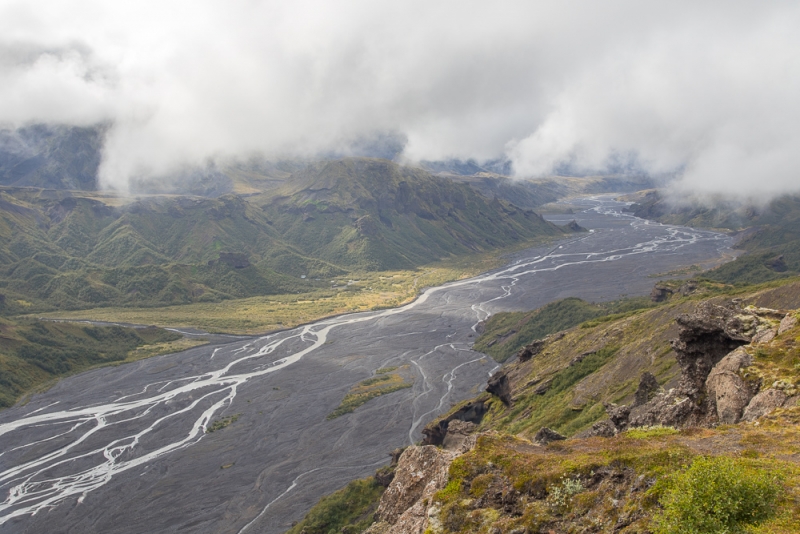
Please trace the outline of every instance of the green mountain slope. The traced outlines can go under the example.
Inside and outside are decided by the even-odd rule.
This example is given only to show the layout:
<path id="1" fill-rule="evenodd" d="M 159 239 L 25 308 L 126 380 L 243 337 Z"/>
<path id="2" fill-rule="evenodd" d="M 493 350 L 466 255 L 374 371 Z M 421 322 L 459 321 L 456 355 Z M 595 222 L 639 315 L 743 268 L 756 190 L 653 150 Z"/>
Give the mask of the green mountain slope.
<path id="1" fill-rule="evenodd" d="M 426 425 L 424 446 L 411 446 L 391 465 L 388 487 L 370 503 L 359 499 L 373 479 L 352 482 L 332 498 L 326 498 L 292 531 L 325 532 L 330 525 L 343 532 L 378 534 L 414 526 L 417 531 L 447 533 L 490 532 L 598 532 L 607 533 L 747 532 L 794 533 L 800 517 L 800 463 L 796 454 L 800 425 L 797 368 L 800 362 L 800 282 L 795 279 L 746 288 L 722 287 L 711 295 L 676 298 L 651 309 L 589 321 L 544 339 L 530 357 L 514 361 L 489 381 L 489 389 Z M 734 421 L 676 419 L 675 427 L 636 423 L 636 417 L 651 410 L 668 419 L 681 412 L 678 404 L 660 402 L 686 386 L 686 377 L 702 372 L 702 396 L 686 406 L 722 417 L 731 393 L 721 385 L 731 383 L 748 390 Z M 748 353 L 740 368 L 731 370 L 730 355 Z M 714 311 L 727 306 L 736 311 L 718 323 Z M 712 367 L 702 369 L 698 362 L 717 350 Z M 731 354 L 730 340 L 749 331 Z M 696 364 L 678 364 L 678 349 Z M 575 301 L 563 310 L 592 309 Z M 557 321 L 559 313 L 543 310 L 539 312 Z M 759 324 L 750 330 L 743 326 L 749 319 Z M 692 345 L 671 344 L 677 338 Z"/>
<path id="2" fill-rule="evenodd" d="M 321 280 L 357 270 L 412 269 L 439 259 L 488 251 L 536 238 L 562 235 L 564 230 L 546 222 L 534 213 L 498 200 L 488 200 L 467 186 L 431 176 L 423 171 L 403 168 L 384 160 L 351 159 L 314 165 L 292 176 L 277 194 L 247 197 L 229 194 L 216 198 L 160 196 L 137 199 L 113 198 L 83 193 L 25 188 L 0 188 L 0 293 L 6 297 L 0 304 L 0 312 L 8 314 L 54 307 L 69 309 L 113 305 L 151 306 L 209 301 L 307 290 L 328 283 Z"/>
<path id="3" fill-rule="evenodd" d="M 738 232 L 738 247 L 747 253 L 733 261 L 705 274 L 704 278 L 726 283 L 758 283 L 793 276 L 800 274 L 800 196 L 785 195 L 775 199 L 763 206 L 754 206 L 727 204 L 710 207 L 699 205 L 675 206 L 655 192 L 650 192 L 632 207 L 633 214 L 668 224 L 681 224 L 699 227 L 722 228 Z"/>
<path id="4" fill-rule="evenodd" d="M 264 210 L 276 228 L 285 239 L 307 254 L 347 267 L 371 269 L 409 268 L 450 256 L 484 251 L 517 243 L 536 237 L 561 235 L 563 230 L 547 222 L 530 210 L 524 210 L 498 199 L 487 199 L 466 185 L 435 177 L 419 169 L 406 168 L 384 160 L 361 158 L 348 159 L 318 164 L 292 176 L 288 186 L 279 190 L 264 206 Z"/>

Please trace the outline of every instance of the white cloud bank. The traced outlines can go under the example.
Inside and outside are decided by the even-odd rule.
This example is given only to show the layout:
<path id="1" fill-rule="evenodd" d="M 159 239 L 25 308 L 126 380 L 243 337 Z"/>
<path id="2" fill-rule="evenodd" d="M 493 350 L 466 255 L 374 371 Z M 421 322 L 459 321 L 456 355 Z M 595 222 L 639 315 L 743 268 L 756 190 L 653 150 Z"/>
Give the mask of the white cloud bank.
<path id="1" fill-rule="evenodd" d="M 0 0 L 0 123 L 13 126 L 34 122 L 81 124 L 110 122 L 100 179 L 107 186 L 123 188 L 131 176 L 163 172 L 216 158 L 305 154 L 338 148 L 373 132 L 400 131 L 409 138 L 404 155 L 410 159 L 510 157 L 519 175 L 545 175 L 568 160 L 573 168 L 602 169 L 611 161 L 632 161 L 653 173 L 680 171 L 677 188 L 694 192 L 759 197 L 800 190 L 800 4 L 796 2 L 718 2 L 564 1 L 439 2 L 194 0 L 115 2 L 97 0 Z"/>

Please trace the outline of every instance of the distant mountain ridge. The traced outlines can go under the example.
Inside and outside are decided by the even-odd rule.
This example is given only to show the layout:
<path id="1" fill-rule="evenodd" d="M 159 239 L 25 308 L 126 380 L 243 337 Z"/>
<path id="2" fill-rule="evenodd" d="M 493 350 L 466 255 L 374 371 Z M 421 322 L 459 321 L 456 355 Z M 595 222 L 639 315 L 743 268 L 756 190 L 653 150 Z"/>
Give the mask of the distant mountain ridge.
<path id="1" fill-rule="evenodd" d="M 284 188 L 248 198 L 230 193 L 216 198 L 177 196 L 148 197 L 119 205 L 121 199 L 81 193 L 30 188 L 2 188 L 0 197 L 0 293 L 9 295 L 1 305 L 6 313 L 22 312 L 16 303 L 28 301 L 37 308 L 77 308 L 110 305 L 165 305 L 272 294 L 303 289 L 315 278 L 325 278 L 357 270 L 410 269 L 439 259 L 495 249 L 543 236 L 558 236 L 567 231 L 547 222 L 530 210 L 523 210 L 500 200 L 488 200 L 466 185 L 433 176 L 421 170 L 404 168 L 385 160 L 355 158 L 317 164 L 293 175 Z"/>

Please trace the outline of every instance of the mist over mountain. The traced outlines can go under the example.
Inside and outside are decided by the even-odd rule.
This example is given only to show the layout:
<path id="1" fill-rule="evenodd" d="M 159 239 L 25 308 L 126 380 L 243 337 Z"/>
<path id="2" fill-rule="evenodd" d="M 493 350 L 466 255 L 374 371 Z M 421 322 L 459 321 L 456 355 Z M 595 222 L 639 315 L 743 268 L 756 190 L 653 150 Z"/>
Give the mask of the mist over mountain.
<path id="1" fill-rule="evenodd" d="M 147 1 L 113 8 L 96 0 L 22 2 L 10 0 L 0 5 L 0 123 L 10 128 L 40 123 L 79 126 L 109 123 L 98 171 L 100 188 L 128 189 L 132 180 L 180 174 L 183 169 L 256 156 L 272 160 L 330 154 L 390 157 L 406 161 L 510 162 L 516 176 L 632 172 L 674 177 L 674 189 L 702 194 L 765 199 L 797 189 L 800 62 L 797 57 L 800 6 L 780 1 L 749 4 L 679 2 L 656 6 L 628 0 L 601 4 L 573 1 L 554 3 L 506 2 L 501 6 L 464 2 L 386 4 L 355 1 L 333 4 L 313 0 L 298 2 L 172 2 L 167 6 Z M 373 142 L 388 135 L 389 143 Z"/>

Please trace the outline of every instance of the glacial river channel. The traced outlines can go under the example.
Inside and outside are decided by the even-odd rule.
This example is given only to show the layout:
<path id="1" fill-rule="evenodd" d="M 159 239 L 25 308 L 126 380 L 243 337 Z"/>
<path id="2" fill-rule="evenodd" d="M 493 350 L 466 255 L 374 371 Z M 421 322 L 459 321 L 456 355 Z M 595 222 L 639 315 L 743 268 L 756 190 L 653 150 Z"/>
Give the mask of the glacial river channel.
<path id="1" fill-rule="evenodd" d="M 715 233 L 648 222 L 622 212 L 625 205 L 606 196 L 578 200 L 583 211 L 548 218 L 561 225 L 573 219 L 591 231 L 552 245 L 518 252 L 506 267 L 469 279 L 426 290 L 416 301 L 400 308 L 341 316 L 276 334 L 236 339 L 121 366 L 97 369 L 64 380 L 25 404 L 0 413 L 0 533 L 270 533 L 283 533 L 322 496 L 388 462 L 390 450 L 419 440 L 425 423 L 454 403 L 477 394 L 497 367 L 493 360 L 471 350 L 476 323 L 499 311 L 532 309 L 571 295 L 594 301 L 648 293 L 659 275 L 690 264 L 707 265 L 730 253 L 731 238 Z M 387 367 L 397 367 L 414 386 L 373 399 L 350 414 L 327 420 L 352 385 Z M 239 419 L 225 428 L 211 433 L 204 432 L 213 422 L 235 414 Z"/>

